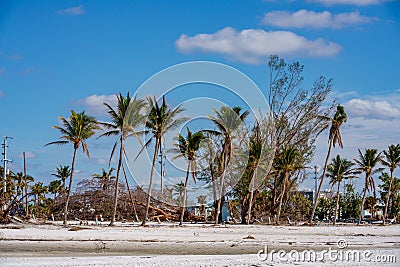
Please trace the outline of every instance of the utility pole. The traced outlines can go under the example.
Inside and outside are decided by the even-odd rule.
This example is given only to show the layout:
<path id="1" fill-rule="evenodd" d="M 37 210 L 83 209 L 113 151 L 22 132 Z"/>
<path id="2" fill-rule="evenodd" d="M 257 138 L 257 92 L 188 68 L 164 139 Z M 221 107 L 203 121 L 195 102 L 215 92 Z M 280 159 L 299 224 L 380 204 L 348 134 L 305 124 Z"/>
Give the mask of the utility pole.
<path id="1" fill-rule="evenodd" d="M 4 201 L 4 205 L 3 209 L 4 211 L 7 207 L 6 194 L 7 188 L 6 190 L 7 183 L 6 185 L 7 169 L 7 162 L 11 162 L 11 160 L 7 159 L 7 139 L 13 139 L 10 137 L 5 136 L 4 139 L 2 146 L 3 146 L 3 169 L 3 189 Z"/>

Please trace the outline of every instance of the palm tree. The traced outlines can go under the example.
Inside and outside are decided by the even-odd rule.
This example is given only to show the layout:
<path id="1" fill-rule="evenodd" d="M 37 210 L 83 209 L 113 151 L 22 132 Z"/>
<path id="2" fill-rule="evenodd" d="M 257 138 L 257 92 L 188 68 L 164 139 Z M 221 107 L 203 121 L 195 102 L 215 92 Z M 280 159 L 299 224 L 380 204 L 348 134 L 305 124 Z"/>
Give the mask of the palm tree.
<path id="1" fill-rule="evenodd" d="M 64 165 L 60 165 L 60 166 L 56 168 L 56 173 L 52 174 L 54 176 L 61 179 L 62 184 L 61 187 L 62 193 L 64 194 L 66 188 L 65 187 L 66 181 L 71 175 L 71 170 L 69 166 Z"/>
<path id="2" fill-rule="evenodd" d="M 143 221 L 141 225 L 145 226 L 147 221 L 152 191 L 152 187 L 154 172 L 156 166 L 156 162 L 160 148 L 160 146 L 164 138 L 165 133 L 175 128 L 188 119 L 184 118 L 177 118 L 177 115 L 184 110 L 179 106 L 172 110 L 167 106 L 164 96 L 160 107 L 155 98 L 149 97 L 147 99 L 149 105 L 150 111 L 146 122 L 146 126 L 149 130 L 151 135 L 150 138 L 143 147 L 139 154 L 143 151 L 143 149 L 149 145 L 151 141 L 155 140 L 155 146 L 151 171 L 148 192 L 145 214 Z"/>
<path id="3" fill-rule="evenodd" d="M 178 143 L 174 145 L 177 147 L 175 151 L 180 154 L 173 159 L 183 157 L 187 159 L 187 168 L 184 189 L 182 208 L 179 225 L 182 226 L 184 217 L 185 208 L 187 200 L 187 196 L 188 178 L 191 171 L 193 179 L 196 183 L 196 165 L 197 151 L 199 150 L 201 142 L 205 138 L 203 134 L 199 132 L 192 133 L 187 126 L 187 135 L 185 139 L 180 133 L 178 136 Z"/>
<path id="4" fill-rule="evenodd" d="M 222 137 L 223 141 L 222 148 L 222 152 L 220 157 L 221 161 L 221 170 L 222 174 L 220 180 L 218 202 L 217 201 L 215 224 L 219 223 L 222 205 L 222 201 L 224 193 L 224 183 L 226 171 L 229 162 L 233 155 L 233 145 L 232 140 L 235 138 L 234 133 L 243 123 L 245 119 L 248 115 L 250 111 L 245 111 L 241 113 L 242 108 L 238 107 L 234 107 L 232 110 L 230 107 L 225 106 L 220 108 L 220 110 L 214 110 L 215 116 L 209 116 L 209 119 L 214 123 L 218 130 L 212 131 L 206 131 L 212 134 Z"/>
<path id="5" fill-rule="evenodd" d="M 95 118 L 90 116 L 86 115 L 84 111 L 80 113 L 77 113 L 73 110 L 71 110 L 71 114 L 69 120 L 66 119 L 59 115 L 63 127 L 59 126 L 52 126 L 61 132 L 62 136 L 59 138 L 63 139 L 58 141 L 47 143 L 46 146 L 54 144 L 61 145 L 69 143 L 72 143 L 74 148 L 73 157 L 71 167 L 71 171 L 68 190 L 67 194 L 67 198 L 65 202 L 64 213 L 64 225 L 67 225 L 68 205 L 70 198 L 71 193 L 74 170 L 76 157 L 76 153 L 79 147 L 82 146 L 83 152 L 86 153 L 87 157 L 90 158 L 88 147 L 85 141 L 90 138 L 95 134 L 95 130 L 100 129 Z"/>
<path id="6" fill-rule="evenodd" d="M 126 98 L 121 94 L 117 95 L 117 109 L 112 108 L 110 104 L 104 103 L 108 110 L 108 113 L 111 119 L 111 122 L 101 122 L 100 124 L 110 130 L 102 134 L 98 137 L 115 135 L 119 136 L 112 149 L 109 162 L 110 163 L 116 148 L 119 142 L 119 155 L 115 185 L 114 198 L 113 213 L 111 219 L 110 226 L 114 226 L 117 209 L 118 199 L 118 192 L 120 173 L 124 151 L 124 147 L 126 138 L 133 136 L 137 137 L 137 132 L 133 129 L 144 123 L 145 118 L 142 114 L 142 111 L 145 106 L 145 101 L 131 98 L 128 92 Z"/>
<path id="7" fill-rule="evenodd" d="M 359 225 L 361 221 L 365 202 L 366 191 L 372 189 L 374 190 L 374 197 L 375 195 L 375 184 L 372 175 L 383 170 L 383 168 L 376 168 L 377 164 L 381 161 L 381 153 L 378 153 L 377 149 L 366 149 L 364 155 L 358 148 L 359 155 L 359 159 L 354 159 L 354 160 L 358 166 L 357 170 L 365 173 L 365 185 L 363 191 L 363 196 L 361 204 L 359 217 L 358 224 Z"/>
<path id="8" fill-rule="evenodd" d="M 12 175 L 12 179 L 16 180 L 15 181 L 16 191 L 16 197 L 17 197 L 23 193 L 23 189 L 24 175 L 22 172 L 18 172 L 18 173 Z"/>
<path id="9" fill-rule="evenodd" d="M 386 220 L 387 216 L 389 201 L 391 194 L 394 176 L 393 175 L 396 168 L 400 166 L 400 144 L 394 145 L 393 144 L 389 146 L 387 151 L 383 151 L 384 157 L 386 158 L 381 160 L 382 165 L 383 165 L 389 168 L 390 172 L 390 179 L 386 201 L 385 210 L 384 209 L 383 223 L 385 223 L 385 218 Z"/>
<path id="10" fill-rule="evenodd" d="M 207 211 L 205 207 L 205 206 L 207 203 L 207 196 L 205 195 L 199 195 L 201 196 L 197 196 L 197 202 L 201 205 L 200 208 L 200 214 L 203 210 L 204 214 L 205 221 L 207 221 Z"/>
<path id="11" fill-rule="evenodd" d="M 176 200 L 177 207 L 178 206 L 182 206 L 183 204 L 184 185 L 183 181 L 181 181 L 173 186 L 173 191 L 177 192 L 172 194 L 175 195 L 177 195 Z"/>
<path id="12" fill-rule="evenodd" d="M 116 169 L 114 168 L 110 168 L 109 171 L 106 171 L 103 167 L 102 169 L 102 173 L 100 174 L 93 174 L 92 177 L 98 179 L 99 179 L 99 183 L 102 185 L 102 189 L 105 191 L 108 191 L 109 189 L 109 182 L 113 179 L 117 177 L 113 175 L 112 176 L 112 172 Z"/>
<path id="13" fill-rule="evenodd" d="M 334 221 L 333 223 L 335 226 L 336 222 L 337 214 L 339 206 L 340 194 L 340 187 L 341 181 L 347 179 L 354 178 L 358 177 L 355 175 L 360 173 L 360 172 L 353 169 L 352 168 L 355 164 L 348 160 L 337 155 L 336 157 L 332 159 L 332 163 L 328 165 L 327 170 L 327 175 L 330 179 L 330 183 L 333 187 L 337 182 L 337 194 L 335 210 L 334 217 Z"/>
<path id="14" fill-rule="evenodd" d="M 62 189 L 62 182 L 59 180 L 55 180 L 51 182 L 50 183 L 48 187 L 49 192 L 53 194 L 54 195 L 53 198 L 53 203 L 55 203 L 56 198 L 56 194 L 60 192 Z"/>
<path id="15" fill-rule="evenodd" d="M 283 200 L 286 190 L 290 185 L 290 177 L 297 171 L 303 168 L 301 161 L 301 157 L 300 153 L 297 148 L 292 147 L 288 147 L 283 149 L 282 153 L 280 154 L 276 160 L 275 167 L 276 171 L 280 174 L 282 178 L 282 190 L 280 196 L 277 216 L 276 223 L 279 224 Z"/>
<path id="16" fill-rule="evenodd" d="M 40 205 L 41 201 L 46 193 L 48 193 L 48 188 L 47 186 L 43 186 L 43 184 L 42 182 L 38 182 L 31 186 L 32 195 L 33 193 L 34 197 L 34 205 Z"/>
<path id="17" fill-rule="evenodd" d="M 30 215 L 29 214 L 29 207 L 28 203 L 29 193 L 28 194 L 29 183 L 34 181 L 34 178 L 32 176 L 28 175 L 24 175 L 23 188 L 25 188 L 25 204 L 26 216 Z"/>
<path id="18" fill-rule="evenodd" d="M 337 143 L 341 149 L 343 146 L 342 139 L 341 135 L 340 130 L 341 125 L 347 121 L 347 115 L 344 110 L 344 106 L 338 105 L 336 111 L 332 119 L 325 118 L 331 120 L 331 125 L 329 133 L 329 146 L 324 166 L 323 173 L 321 177 L 318 189 L 316 194 L 313 208 L 311 216 L 308 222 L 311 224 L 314 217 L 316 208 L 318 204 L 318 201 L 320 193 L 324 180 L 327 169 L 329 159 L 332 146 L 335 147 Z M 329 126 L 327 125 L 323 130 L 324 130 Z"/>
<path id="19" fill-rule="evenodd" d="M 248 215 L 246 220 L 246 224 L 250 224 L 252 209 L 255 187 L 255 182 L 257 179 L 257 172 L 256 170 L 259 164 L 261 155 L 262 149 L 263 144 L 262 144 L 260 128 L 258 123 L 257 122 L 255 126 L 253 129 L 253 134 L 250 138 L 249 148 L 248 155 L 248 165 L 249 173 L 253 174 L 252 175 L 252 178 L 250 182 L 250 196 L 248 208 Z"/>

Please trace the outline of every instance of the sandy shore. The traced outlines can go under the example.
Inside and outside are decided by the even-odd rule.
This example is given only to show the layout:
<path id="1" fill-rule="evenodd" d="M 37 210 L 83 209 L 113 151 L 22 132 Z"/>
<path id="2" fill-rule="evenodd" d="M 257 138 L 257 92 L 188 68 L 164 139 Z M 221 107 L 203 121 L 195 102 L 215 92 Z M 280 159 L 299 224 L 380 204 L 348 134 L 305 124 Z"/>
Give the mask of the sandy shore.
<path id="1" fill-rule="evenodd" d="M 199 224 L 188 224 L 181 228 L 174 224 L 152 224 L 148 227 L 141 227 L 131 223 L 129 224 L 120 224 L 116 227 L 98 226 L 82 226 L 78 229 L 66 228 L 59 225 L 34 225 L 28 224 L 0 226 L 0 266 L 161 266 L 172 266 L 178 264 L 185 266 L 286 266 L 293 264 L 307 266 L 344 266 L 350 264 L 342 259 L 325 257 L 323 261 L 304 262 L 291 258 L 265 258 L 266 253 L 257 253 L 267 248 L 268 252 L 282 250 L 287 252 L 294 251 L 300 253 L 305 250 L 320 253 L 324 250 L 371 252 L 368 259 L 362 259 L 357 262 L 352 261 L 351 266 L 400 266 L 400 225 L 382 226 L 321 226 L 309 227 L 305 226 L 229 225 L 218 226 Z M 393 261 L 382 263 L 382 261 Z"/>

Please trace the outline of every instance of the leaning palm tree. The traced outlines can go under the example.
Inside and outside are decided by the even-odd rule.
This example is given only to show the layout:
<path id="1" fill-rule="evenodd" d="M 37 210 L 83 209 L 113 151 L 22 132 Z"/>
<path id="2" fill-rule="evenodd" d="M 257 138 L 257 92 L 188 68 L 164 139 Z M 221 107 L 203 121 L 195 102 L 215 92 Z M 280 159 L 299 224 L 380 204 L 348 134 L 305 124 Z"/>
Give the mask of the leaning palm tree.
<path id="1" fill-rule="evenodd" d="M 145 214 L 141 225 L 145 226 L 147 221 L 152 191 L 152 187 L 155 168 L 156 168 L 156 162 L 160 148 L 162 142 L 166 133 L 167 132 L 174 129 L 187 120 L 188 119 L 184 117 L 178 118 L 176 117 L 184 110 L 179 106 L 175 108 L 176 109 L 171 110 L 166 103 L 165 97 L 163 97 L 161 105 L 158 104 L 155 97 L 147 97 L 148 104 L 150 109 L 147 119 L 146 123 L 146 127 L 150 133 L 150 137 L 139 153 L 139 154 L 155 139 L 155 146 L 150 177 L 149 184 L 147 200 L 146 205 Z"/>
<path id="2" fill-rule="evenodd" d="M 104 104 L 108 109 L 108 113 L 111 118 L 111 122 L 101 122 L 99 123 L 110 130 L 100 135 L 99 138 L 105 136 L 117 135 L 118 137 L 117 141 L 115 142 L 111 152 L 109 164 L 116 148 L 119 142 L 119 155 L 115 185 L 114 198 L 113 213 L 111 219 L 110 226 L 114 226 L 117 209 L 118 199 L 118 192 L 120 173 L 124 151 L 124 147 L 126 138 L 133 136 L 137 137 L 137 133 L 134 129 L 144 123 L 145 118 L 142 112 L 145 105 L 145 101 L 136 99 L 137 98 L 131 99 L 129 92 L 125 98 L 122 94 L 117 95 L 117 109 L 112 108 L 110 104 L 104 103 Z"/>
<path id="3" fill-rule="evenodd" d="M 192 133 L 187 126 L 187 134 L 186 138 L 179 134 L 178 137 L 178 142 L 174 145 L 177 147 L 174 152 L 180 153 L 174 159 L 183 157 L 187 159 L 187 166 L 185 182 L 184 187 L 183 199 L 182 208 L 179 225 L 182 226 L 184 217 L 185 208 L 187 200 L 187 190 L 190 171 L 192 174 L 193 179 L 196 183 L 196 166 L 197 152 L 200 148 L 200 144 L 205 137 L 201 132 Z"/>
<path id="4" fill-rule="evenodd" d="M 300 153 L 297 148 L 291 147 L 287 147 L 289 148 L 284 148 L 276 160 L 275 167 L 276 172 L 282 177 L 282 190 L 280 194 L 279 204 L 277 213 L 276 224 L 280 224 L 279 223 L 283 201 L 283 198 L 287 190 L 286 190 L 290 185 L 290 178 L 295 172 L 300 170 L 304 168 L 301 163 L 302 162 Z"/>
<path id="5" fill-rule="evenodd" d="M 337 182 L 337 194 L 333 225 L 336 225 L 336 220 L 338 211 L 340 196 L 340 185 L 343 180 L 358 177 L 355 175 L 360 173 L 361 172 L 355 170 L 352 168 L 355 164 L 352 162 L 344 158 L 341 158 L 338 154 L 336 157 L 332 159 L 332 163 L 328 165 L 327 172 L 327 177 L 330 178 L 330 183 L 333 187 Z"/>
<path id="6" fill-rule="evenodd" d="M 103 190 L 107 192 L 109 189 L 109 184 L 112 179 L 116 178 L 116 176 L 112 175 L 112 174 L 115 169 L 116 168 L 110 168 L 109 171 L 106 171 L 103 167 L 102 169 L 102 173 L 100 174 L 93 174 L 92 177 L 96 179 L 99 179 L 99 182 L 102 187 Z"/>
<path id="7" fill-rule="evenodd" d="M 393 175 L 396 168 L 400 166 L 400 144 L 394 145 L 393 144 L 389 146 L 387 151 L 383 151 L 384 157 L 386 158 L 381 160 L 382 165 L 388 167 L 390 171 L 390 179 L 386 201 L 385 209 L 384 212 L 383 223 L 385 223 L 385 219 L 387 219 L 387 216 L 389 201 L 391 194 L 394 176 Z"/>
<path id="8" fill-rule="evenodd" d="M 309 222 L 311 224 L 314 217 L 320 193 L 324 180 L 327 169 L 329 159 L 332 146 L 335 147 L 336 144 L 338 144 L 340 148 L 343 148 L 342 138 L 341 136 L 340 129 L 341 125 L 347 121 L 347 115 L 344 110 L 344 106 L 338 105 L 336 111 L 332 119 L 325 118 L 331 120 L 331 126 L 329 132 L 329 145 L 327 154 L 322 175 L 320 181 L 318 189 L 315 196 L 315 199 L 313 208 Z M 327 129 L 328 125 L 323 129 L 323 130 Z"/>
<path id="9" fill-rule="evenodd" d="M 378 153 L 377 149 L 366 149 L 364 155 L 358 148 L 359 155 L 359 159 L 354 159 L 354 160 L 358 166 L 357 170 L 365 173 L 365 183 L 363 191 L 363 196 L 360 208 L 360 212 L 359 216 L 358 225 L 360 224 L 362 218 L 366 195 L 366 191 L 373 189 L 374 195 L 375 197 L 375 184 L 372 175 L 376 173 L 381 172 L 384 168 L 376 168 L 377 164 L 381 161 L 381 153 Z"/>
<path id="10" fill-rule="evenodd" d="M 60 137 L 62 140 L 51 142 L 45 145 L 45 146 L 54 144 L 61 145 L 69 143 L 72 143 L 74 148 L 73 157 L 71 167 L 71 171 L 66 201 L 65 200 L 64 215 L 64 225 L 67 225 L 68 206 L 70 198 L 72 188 L 72 184 L 74 171 L 76 158 L 76 152 L 81 145 L 84 153 L 90 158 L 88 147 L 85 141 L 90 138 L 95 134 L 95 130 L 100 129 L 95 118 L 90 116 L 86 115 L 84 111 L 80 113 L 77 113 L 73 110 L 71 110 L 71 114 L 69 120 L 66 119 L 60 116 L 59 117 L 63 126 L 52 126 L 61 132 L 62 136 Z"/>
<path id="11" fill-rule="evenodd" d="M 234 133 L 243 123 L 245 119 L 248 115 L 250 111 L 245 111 L 241 113 L 242 108 L 238 107 L 234 107 L 232 110 L 230 107 L 225 106 L 220 108 L 220 110 L 214 110 L 215 116 L 209 116 L 209 118 L 215 125 L 217 129 L 212 131 L 206 131 L 214 135 L 221 137 L 223 141 L 222 148 L 222 152 L 220 156 L 220 167 L 221 175 L 220 179 L 218 200 L 216 210 L 215 224 L 219 223 L 222 206 L 222 201 L 224 193 L 224 189 L 225 185 L 224 182 L 227 168 L 230 161 L 233 155 L 233 140 L 235 137 Z"/>

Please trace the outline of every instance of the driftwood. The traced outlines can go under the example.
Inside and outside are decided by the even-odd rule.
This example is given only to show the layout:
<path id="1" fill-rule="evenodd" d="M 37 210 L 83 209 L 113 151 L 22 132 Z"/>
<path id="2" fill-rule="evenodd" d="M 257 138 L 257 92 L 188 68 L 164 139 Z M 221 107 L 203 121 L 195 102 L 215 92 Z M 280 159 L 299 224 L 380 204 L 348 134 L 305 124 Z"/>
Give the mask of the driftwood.
<path id="1" fill-rule="evenodd" d="M 148 218 L 152 220 L 155 219 L 162 220 L 179 221 L 181 212 L 181 208 L 171 209 L 174 207 L 171 205 L 167 205 L 170 207 L 167 209 L 162 209 L 154 207 L 150 205 L 149 204 L 149 208 L 157 213 L 158 214 L 150 217 Z M 185 218 L 190 221 L 205 221 L 204 216 L 197 216 L 185 210 Z M 146 204 L 139 202 L 136 201 L 135 204 L 141 206 L 146 207 Z M 165 212 L 168 211 L 169 213 Z"/>

